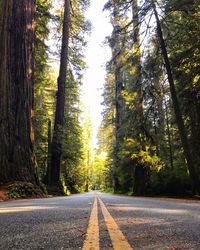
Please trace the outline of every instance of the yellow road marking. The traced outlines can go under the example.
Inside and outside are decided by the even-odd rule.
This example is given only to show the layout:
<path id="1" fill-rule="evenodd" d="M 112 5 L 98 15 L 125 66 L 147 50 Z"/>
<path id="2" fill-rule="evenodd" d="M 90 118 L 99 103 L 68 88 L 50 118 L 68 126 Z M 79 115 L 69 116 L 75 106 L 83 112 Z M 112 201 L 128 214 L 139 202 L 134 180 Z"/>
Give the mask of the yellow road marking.
<path id="1" fill-rule="evenodd" d="M 124 250 L 122 249 L 129 250 L 133 250 L 133 249 L 130 245 L 122 232 L 119 228 L 112 216 L 110 214 L 103 202 L 99 197 L 98 197 L 101 208 L 104 218 L 106 224 L 108 229 L 109 233 L 113 246 L 114 250 Z"/>
<path id="2" fill-rule="evenodd" d="M 95 195 L 95 198 L 91 213 L 88 227 L 85 241 L 84 242 L 82 250 L 99 250 L 99 234 L 98 217 L 98 211 L 97 198 Z"/>

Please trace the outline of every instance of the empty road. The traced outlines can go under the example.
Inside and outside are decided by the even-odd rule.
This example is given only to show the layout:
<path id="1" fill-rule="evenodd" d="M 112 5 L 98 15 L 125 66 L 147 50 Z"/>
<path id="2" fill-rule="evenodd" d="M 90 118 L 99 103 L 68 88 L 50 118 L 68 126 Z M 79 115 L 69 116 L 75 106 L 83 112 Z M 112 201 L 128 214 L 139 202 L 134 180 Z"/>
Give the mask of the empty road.
<path id="1" fill-rule="evenodd" d="M 91 249 L 96 250 L 101 249 L 105 250 L 113 249 L 117 250 L 140 249 L 148 250 L 153 249 L 180 250 L 184 249 L 193 250 L 200 250 L 200 202 L 196 201 L 184 201 L 168 199 L 143 198 L 119 196 L 95 192 L 91 192 L 86 194 L 74 195 L 67 197 L 28 200 L 5 202 L 0 202 L 0 249 L 4 250 L 13 249 L 53 249 L 80 249 L 87 250 Z"/>

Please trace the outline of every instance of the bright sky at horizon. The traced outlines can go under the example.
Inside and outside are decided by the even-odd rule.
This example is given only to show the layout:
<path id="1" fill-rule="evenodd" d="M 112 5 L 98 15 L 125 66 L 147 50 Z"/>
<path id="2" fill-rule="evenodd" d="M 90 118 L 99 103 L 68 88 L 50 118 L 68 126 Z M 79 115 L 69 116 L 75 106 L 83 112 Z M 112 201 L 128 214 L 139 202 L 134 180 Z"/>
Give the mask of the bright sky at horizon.
<path id="1" fill-rule="evenodd" d="M 90 117 L 92 123 L 93 133 L 93 146 L 96 146 L 97 140 L 97 133 L 102 119 L 101 114 L 103 108 L 101 104 L 103 100 L 102 96 L 103 88 L 104 83 L 106 74 L 105 67 L 106 62 L 110 60 L 111 56 L 111 52 L 108 46 L 103 45 L 106 36 L 110 35 L 112 31 L 112 27 L 109 21 L 108 13 L 103 12 L 103 7 L 107 0 L 92 0 L 89 8 L 86 13 L 86 18 L 89 19 L 92 24 L 92 30 L 91 34 L 88 38 L 88 45 L 85 51 L 85 57 L 87 68 L 84 74 L 81 99 Z"/>

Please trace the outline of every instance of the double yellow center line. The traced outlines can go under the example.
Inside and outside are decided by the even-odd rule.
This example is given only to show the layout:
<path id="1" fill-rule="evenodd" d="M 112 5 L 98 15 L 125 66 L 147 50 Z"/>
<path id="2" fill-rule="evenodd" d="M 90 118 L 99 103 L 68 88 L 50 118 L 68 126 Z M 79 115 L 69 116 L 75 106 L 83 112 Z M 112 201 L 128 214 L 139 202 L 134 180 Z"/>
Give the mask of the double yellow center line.
<path id="1" fill-rule="evenodd" d="M 98 211 L 97 198 L 95 195 L 95 198 L 91 213 L 88 227 L 85 241 L 82 249 L 85 250 L 99 250 L 99 233 L 98 216 Z"/>
<path id="2" fill-rule="evenodd" d="M 113 248 L 115 250 L 122 250 L 124 249 L 129 250 L 133 250 L 133 249 L 128 242 L 126 238 L 122 232 L 119 228 L 112 216 L 110 214 L 103 202 L 100 198 L 95 196 L 95 198 L 91 213 L 88 227 L 85 241 L 82 249 L 85 250 L 98 250 L 100 249 L 99 240 L 99 235 L 98 214 L 98 200 L 100 205 L 109 234 L 112 242 Z"/>

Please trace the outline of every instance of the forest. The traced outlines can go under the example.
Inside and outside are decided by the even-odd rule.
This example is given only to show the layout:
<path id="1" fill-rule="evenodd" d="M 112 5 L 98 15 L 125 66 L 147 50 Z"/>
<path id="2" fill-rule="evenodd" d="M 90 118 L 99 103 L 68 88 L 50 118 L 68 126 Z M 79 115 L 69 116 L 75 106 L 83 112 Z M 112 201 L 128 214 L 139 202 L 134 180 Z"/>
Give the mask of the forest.
<path id="1" fill-rule="evenodd" d="M 94 147 L 92 143 L 92 122 L 80 98 L 82 81 L 87 66 L 85 59 L 86 38 L 92 31 L 92 24 L 85 14 L 90 5 L 90 0 L 66 0 L 62 1 L 50 0 L 0 0 L 0 187 L 7 187 L 10 198 L 17 198 L 41 194 L 61 195 L 88 191 L 93 189 L 136 196 L 200 196 L 200 35 L 200 0 L 106 0 L 103 10 L 109 17 L 113 32 L 105 39 L 104 46 L 109 46 L 112 55 L 106 66 L 106 76 L 103 84 L 103 104 L 102 121 L 98 131 L 98 144 Z"/>

